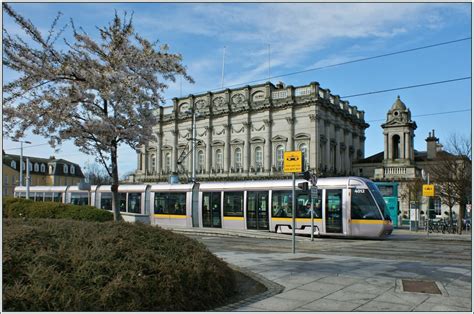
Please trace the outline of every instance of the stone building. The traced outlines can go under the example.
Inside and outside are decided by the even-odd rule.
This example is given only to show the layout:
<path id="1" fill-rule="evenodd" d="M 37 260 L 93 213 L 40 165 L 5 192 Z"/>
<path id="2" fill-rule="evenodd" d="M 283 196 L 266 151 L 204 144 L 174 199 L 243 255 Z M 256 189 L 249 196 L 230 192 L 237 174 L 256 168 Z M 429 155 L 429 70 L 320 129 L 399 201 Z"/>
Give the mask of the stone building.
<path id="1" fill-rule="evenodd" d="M 177 173 L 183 182 L 190 178 L 191 166 L 192 108 L 196 111 L 197 146 L 196 157 L 197 180 L 238 180 L 280 178 L 290 177 L 282 172 L 284 151 L 301 150 L 304 156 L 304 168 L 326 176 L 351 174 L 353 160 L 364 158 L 365 129 L 369 126 L 364 120 L 364 113 L 336 95 L 331 94 L 330 90 L 321 88 L 316 81 L 300 87 L 286 86 L 282 83 L 275 85 L 268 83 L 237 88 L 173 99 L 173 106 L 159 108 L 159 122 L 153 129 L 155 140 L 143 146 L 137 156 L 137 168 L 133 180 L 139 182 L 153 182 L 166 181 L 171 173 Z"/>
<path id="2" fill-rule="evenodd" d="M 403 217 L 409 217 L 409 201 L 406 196 L 410 184 L 417 180 L 422 180 L 422 172 L 428 173 L 435 163 L 438 163 L 437 158 L 444 154 L 451 155 L 447 152 L 443 151 L 443 148 L 435 134 L 435 130 L 431 131 L 425 140 L 427 144 L 426 151 L 417 151 L 414 147 L 414 143 L 415 131 L 417 127 L 416 122 L 411 119 L 411 112 L 398 96 L 395 102 L 389 110 L 387 114 L 386 122 L 381 125 L 383 130 L 384 142 L 384 151 L 378 153 L 353 163 L 353 170 L 356 175 L 366 177 L 375 181 L 399 182 L 398 192 L 400 215 Z M 433 209 L 438 217 L 443 217 L 447 207 L 443 205 L 438 197 L 434 197 L 431 205 L 427 198 L 422 198 L 420 209 L 426 214 L 428 206 Z M 453 210 L 457 213 L 459 210 L 457 204 Z"/>
<path id="3" fill-rule="evenodd" d="M 80 166 L 76 164 L 63 159 L 57 159 L 53 156 L 49 158 L 41 158 L 23 155 L 23 185 L 26 185 L 26 158 L 29 158 L 30 182 L 31 186 L 40 185 L 51 185 L 55 186 L 66 185 L 77 185 L 84 177 L 82 172 Z M 2 166 L 3 181 L 2 190 L 3 195 L 8 196 L 13 196 L 14 188 L 19 185 L 20 177 L 20 155 L 7 154 L 3 151 Z"/>

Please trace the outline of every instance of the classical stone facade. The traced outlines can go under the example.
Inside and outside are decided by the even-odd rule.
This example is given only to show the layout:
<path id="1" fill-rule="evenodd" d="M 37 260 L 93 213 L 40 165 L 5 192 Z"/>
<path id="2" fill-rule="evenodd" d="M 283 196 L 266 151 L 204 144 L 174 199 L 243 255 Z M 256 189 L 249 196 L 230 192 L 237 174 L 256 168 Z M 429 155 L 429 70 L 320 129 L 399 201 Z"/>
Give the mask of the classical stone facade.
<path id="1" fill-rule="evenodd" d="M 364 157 L 365 130 L 369 125 L 364 121 L 364 112 L 323 88 L 316 82 L 301 87 L 285 86 L 282 82 L 275 85 L 268 83 L 262 84 L 173 99 L 173 106 L 159 108 L 159 123 L 153 128 L 155 140 L 142 147 L 137 156 L 137 169 L 133 180 L 139 182 L 153 182 L 166 181 L 171 173 L 177 173 L 183 182 L 191 175 L 191 166 L 192 108 L 196 111 L 197 148 L 196 155 L 197 180 L 201 181 L 212 180 L 238 180 L 279 178 L 290 177 L 282 172 L 283 151 L 302 150 L 305 158 L 304 169 L 324 175 L 346 175 L 351 173 L 353 161 Z"/>
<path id="2" fill-rule="evenodd" d="M 353 172 L 360 176 L 366 177 L 375 181 L 381 181 L 398 182 L 399 186 L 398 190 L 400 217 L 409 217 L 409 201 L 405 196 L 409 187 L 416 179 L 421 180 L 423 170 L 428 174 L 431 167 L 438 162 L 436 158 L 444 154 L 449 154 L 443 150 L 438 138 L 435 135 L 435 131 L 430 132 L 428 136 L 425 140 L 427 143 L 426 151 L 419 151 L 415 150 L 414 145 L 415 130 L 417 127 L 416 122 L 411 120 L 411 112 L 399 97 L 388 111 L 386 122 L 381 125 L 383 130 L 384 142 L 384 151 L 378 153 L 353 163 Z M 426 214 L 428 207 L 435 208 L 438 217 L 446 216 L 445 214 L 447 207 L 442 205 L 439 198 L 433 198 L 434 204 L 430 204 L 428 199 L 420 195 L 421 203 L 420 209 Z M 460 207 L 456 205 L 454 208 L 454 212 L 458 213 Z"/>

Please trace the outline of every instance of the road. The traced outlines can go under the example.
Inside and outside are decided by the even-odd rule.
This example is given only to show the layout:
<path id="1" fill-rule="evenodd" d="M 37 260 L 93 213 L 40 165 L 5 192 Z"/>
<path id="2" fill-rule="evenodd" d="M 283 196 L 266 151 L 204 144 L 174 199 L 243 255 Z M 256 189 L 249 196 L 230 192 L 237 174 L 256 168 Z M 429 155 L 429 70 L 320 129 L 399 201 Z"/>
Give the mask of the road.
<path id="1" fill-rule="evenodd" d="M 442 264 L 471 265 L 471 241 L 466 241 L 427 239 L 422 237 L 416 238 L 409 238 L 395 235 L 390 238 L 383 240 L 340 239 L 330 238 L 315 238 L 314 242 L 308 241 L 298 241 L 296 245 L 298 253 L 304 253 L 372 258 L 401 261 L 412 261 Z M 284 253 L 291 252 L 291 241 L 287 240 L 247 238 L 243 237 L 202 236 L 198 235 L 191 236 L 203 243 L 213 252 L 235 251 L 261 253 Z"/>

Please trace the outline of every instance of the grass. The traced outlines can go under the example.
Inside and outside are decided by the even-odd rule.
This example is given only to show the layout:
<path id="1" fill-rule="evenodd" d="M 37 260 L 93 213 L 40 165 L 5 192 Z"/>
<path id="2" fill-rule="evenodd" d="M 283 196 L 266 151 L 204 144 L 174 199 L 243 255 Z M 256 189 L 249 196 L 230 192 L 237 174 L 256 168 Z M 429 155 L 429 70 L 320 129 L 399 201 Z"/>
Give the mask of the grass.
<path id="1" fill-rule="evenodd" d="M 236 288 L 234 273 L 225 263 L 213 255 L 201 244 L 196 241 L 160 228 L 139 224 L 81 221 L 57 219 L 15 219 L 5 218 L 3 224 L 3 310 L 10 311 L 200 311 L 209 310 L 222 305 L 235 294 Z"/>

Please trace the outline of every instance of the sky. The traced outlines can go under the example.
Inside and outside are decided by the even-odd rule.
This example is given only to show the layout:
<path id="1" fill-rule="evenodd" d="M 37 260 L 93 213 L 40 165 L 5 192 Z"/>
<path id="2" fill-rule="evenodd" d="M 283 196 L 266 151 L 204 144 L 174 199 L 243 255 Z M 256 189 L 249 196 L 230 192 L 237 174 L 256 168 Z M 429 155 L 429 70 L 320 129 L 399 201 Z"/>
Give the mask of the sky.
<path id="1" fill-rule="evenodd" d="M 381 124 L 385 121 L 387 112 L 399 96 L 411 111 L 418 127 L 415 131 L 415 150 L 426 150 L 425 139 L 433 128 L 442 144 L 454 133 L 471 139 L 471 78 L 446 83 L 354 97 L 345 96 L 468 77 L 472 74 L 471 54 L 472 40 L 468 39 L 449 44 L 296 74 L 277 77 L 285 74 L 327 66 L 471 37 L 471 19 L 472 9 L 470 3 L 417 3 L 169 3 L 11 3 L 12 8 L 30 20 L 43 32 L 47 32 L 58 11 L 63 14 L 59 24 L 64 25 L 72 18 L 76 26 L 82 26 L 93 38 L 98 36 L 97 27 L 105 26 L 113 19 L 114 13 L 132 12 L 136 31 L 149 40 L 168 44 L 171 52 L 181 54 L 189 75 L 194 78 L 194 85 L 179 79 L 174 83 L 169 81 L 165 96 L 169 106 L 172 98 L 219 89 L 223 86 L 232 88 L 269 81 L 275 84 L 280 81 L 288 85 L 301 86 L 314 81 L 365 112 L 365 119 L 371 126 L 366 130 L 365 157 L 370 156 L 383 150 L 383 138 Z M 72 142 L 64 143 L 57 152 L 47 145 L 47 139 L 30 134 L 23 139 L 33 143 L 24 145 L 24 155 L 48 158 L 52 155 L 72 161 L 83 167 L 88 163 L 94 163 L 94 157 L 79 152 Z M 137 154 L 129 147 L 121 146 L 119 152 L 119 176 L 136 169 Z M 3 13 L 3 26 L 9 33 L 23 36 L 22 31 Z M 18 154 L 20 145 L 3 137 L 3 148 L 7 153 Z M 3 84 L 17 76 L 3 66 Z M 225 73 L 222 81 L 223 48 L 225 47 Z M 64 36 L 70 36 L 71 28 L 67 28 Z"/>

